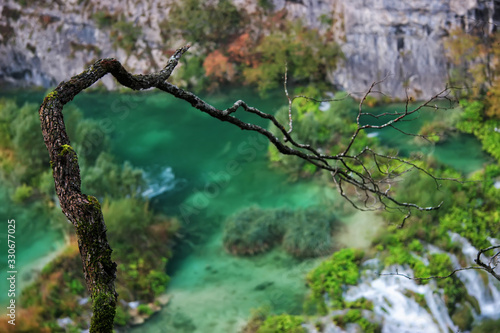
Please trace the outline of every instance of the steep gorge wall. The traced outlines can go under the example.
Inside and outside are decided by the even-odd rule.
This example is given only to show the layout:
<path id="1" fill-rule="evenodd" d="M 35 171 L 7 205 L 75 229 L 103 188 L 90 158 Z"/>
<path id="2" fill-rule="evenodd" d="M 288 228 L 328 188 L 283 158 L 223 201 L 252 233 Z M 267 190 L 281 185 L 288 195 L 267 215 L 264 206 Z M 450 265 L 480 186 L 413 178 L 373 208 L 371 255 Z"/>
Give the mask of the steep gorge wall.
<path id="1" fill-rule="evenodd" d="M 275 10 L 288 9 L 288 19 L 301 18 L 311 26 L 319 27 L 321 22 L 331 22 L 330 28 L 342 46 L 346 60 L 331 74 L 331 81 L 341 88 L 353 93 L 365 91 L 372 82 L 391 74 L 390 78 L 383 83 L 383 91 L 394 97 L 405 97 L 404 85 L 408 85 L 411 94 L 421 97 L 427 97 L 442 89 L 446 84 L 448 68 L 442 39 L 451 29 L 481 22 L 491 22 L 499 17 L 499 0 L 415 0 L 411 1 L 391 0 L 298 0 L 292 1 L 274 0 Z M 179 46 L 183 41 L 165 42 L 161 25 L 168 17 L 168 5 L 160 0 L 111 2 L 106 0 L 32 1 L 9 0 L 1 2 L 0 41 L 0 82 L 5 85 L 26 86 L 35 85 L 49 87 L 81 71 L 87 64 L 100 57 L 116 57 L 134 72 L 148 72 L 164 64 L 168 57 L 167 49 Z M 110 29 L 98 24 L 94 13 L 109 11 L 116 15 L 122 15 L 141 31 L 133 52 L 127 52 L 116 43 L 117 37 L 113 37 Z M 248 10 L 255 8 L 255 2 L 248 0 L 233 0 L 235 4 Z M 104 83 L 109 90 L 116 86 L 109 77 Z M 485 24 L 486 29 L 492 29 L 495 25 Z"/>
<path id="2" fill-rule="evenodd" d="M 491 32 L 499 22 L 500 10 L 500 0 L 414 0 L 410 1 L 392 0 L 336 0 L 327 1 L 311 0 L 297 1 L 293 3 L 276 0 L 277 7 L 287 6 L 290 13 L 289 17 L 304 17 L 310 25 L 315 25 L 325 13 L 333 12 L 333 30 L 341 45 L 346 60 L 332 73 L 331 81 L 351 93 L 364 93 L 372 83 L 390 75 L 381 85 L 382 91 L 393 97 L 405 98 L 405 86 L 410 95 L 421 98 L 430 97 L 445 88 L 448 76 L 449 65 L 446 58 L 443 40 L 451 30 L 458 28 L 467 30 L 474 26 L 480 26 L 487 32 Z"/>
<path id="3" fill-rule="evenodd" d="M 115 2 L 103 0 L 77 1 L 33 1 L 27 6 L 21 6 L 18 1 L 8 0 L 2 6 L 2 19 L 0 25 L 0 83 L 18 86 L 53 86 L 80 72 L 91 62 L 102 57 L 116 57 L 134 72 L 149 72 L 158 68 L 158 64 L 165 64 L 168 59 L 160 33 L 159 22 L 167 18 L 167 10 L 160 0 Z M 141 36 L 135 45 L 134 53 L 129 55 L 124 49 L 114 45 L 116 38 L 112 38 L 110 29 L 98 25 L 95 14 L 108 11 L 117 16 L 122 15 L 132 22 L 134 27 L 141 30 Z M 116 86 L 112 79 L 106 77 L 103 82 L 110 90 Z"/>

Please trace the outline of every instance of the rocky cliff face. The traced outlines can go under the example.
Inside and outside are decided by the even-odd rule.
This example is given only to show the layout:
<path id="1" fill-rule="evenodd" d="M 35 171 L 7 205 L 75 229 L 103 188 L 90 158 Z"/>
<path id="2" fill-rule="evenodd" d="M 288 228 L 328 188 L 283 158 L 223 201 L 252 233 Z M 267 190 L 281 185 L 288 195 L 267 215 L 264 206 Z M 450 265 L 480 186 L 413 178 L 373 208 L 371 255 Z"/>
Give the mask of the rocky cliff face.
<path id="1" fill-rule="evenodd" d="M 500 15 L 500 4 L 498 0 L 416 0 L 412 1 L 390 0 L 298 0 L 292 1 L 274 0 L 275 10 L 287 8 L 289 19 L 303 18 L 310 26 L 320 27 L 320 22 L 327 22 L 342 46 L 346 59 L 331 76 L 332 82 L 349 92 L 364 92 L 372 82 L 391 75 L 383 84 L 383 91 L 394 97 L 404 97 L 406 85 L 415 97 L 427 97 L 442 89 L 445 85 L 447 76 L 447 64 L 444 53 L 443 38 L 452 29 L 458 27 L 467 29 L 468 25 L 497 20 Z M 134 72 L 148 72 L 164 64 L 169 56 L 166 47 L 179 47 L 180 43 L 167 43 L 162 35 L 161 23 L 168 19 L 168 5 L 159 0 L 114 2 L 101 0 L 43 1 L 9 0 L 1 3 L 0 38 L 0 82 L 7 85 L 26 86 L 35 85 L 47 87 L 55 85 L 77 73 L 94 60 L 101 57 L 116 57 Z M 126 26 L 122 31 L 109 29 L 106 13 L 130 22 L 130 26 L 141 31 L 134 41 L 134 52 L 127 52 Z M 249 0 L 234 0 L 236 5 L 248 9 L 254 8 L 255 4 Z M 112 79 L 108 78 L 103 83 L 110 89 L 115 86 Z M 485 29 L 492 30 L 494 25 L 485 23 Z"/>
<path id="2" fill-rule="evenodd" d="M 115 57 L 121 61 L 133 72 L 149 72 L 153 69 L 158 69 L 157 63 L 165 64 L 168 58 L 164 53 L 158 22 L 166 18 L 167 10 L 161 1 L 153 0 L 142 2 L 125 1 L 117 3 L 105 0 L 39 1 L 9 1 L 1 5 L 2 19 L 0 25 L 0 83 L 18 86 L 30 86 L 34 85 L 47 87 L 55 85 L 82 71 L 86 65 L 102 57 Z M 140 37 L 136 40 L 134 54 L 129 56 L 121 44 L 116 42 L 124 36 L 111 36 L 112 31 L 108 26 L 108 21 L 112 19 L 107 13 L 131 22 L 130 26 L 140 30 Z M 105 77 L 103 82 L 107 88 L 111 89 L 116 86 L 112 79 Z"/>
<path id="3" fill-rule="evenodd" d="M 462 0 L 437 1 L 433 0 L 414 0 L 410 1 L 392 0 L 337 0 L 327 1 L 309 0 L 289 2 L 277 0 L 277 7 L 287 6 L 291 17 L 304 17 L 310 25 L 314 25 L 326 13 L 333 13 L 334 23 L 333 29 L 345 55 L 345 61 L 332 74 L 331 81 L 351 93 L 364 93 L 373 82 L 390 75 L 381 85 L 382 91 L 393 97 L 405 98 L 405 87 L 408 87 L 409 94 L 415 97 L 424 98 L 431 96 L 445 88 L 448 74 L 448 64 L 446 60 L 443 39 L 452 30 L 457 28 L 468 29 L 472 26 L 481 25 L 486 32 L 491 32 L 496 25 L 487 22 L 499 23 L 500 9 L 500 1 Z"/>

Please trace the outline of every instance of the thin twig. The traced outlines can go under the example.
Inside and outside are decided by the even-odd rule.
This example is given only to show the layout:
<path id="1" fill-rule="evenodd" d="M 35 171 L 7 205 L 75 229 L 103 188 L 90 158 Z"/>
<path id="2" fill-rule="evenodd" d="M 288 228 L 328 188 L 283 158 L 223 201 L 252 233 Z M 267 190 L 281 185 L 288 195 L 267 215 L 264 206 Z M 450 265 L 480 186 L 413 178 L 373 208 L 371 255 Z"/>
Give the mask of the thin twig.
<path id="1" fill-rule="evenodd" d="M 421 281 L 435 279 L 445 279 L 450 277 L 454 275 L 458 272 L 468 270 L 484 270 L 484 268 L 476 266 L 467 266 L 469 267 L 460 268 L 453 270 L 450 274 L 443 276 L 435 275 L 427 277 L 412 277 L 408 275 L 400 273 L 399 274 L 397 268 L 395 273 L 381 273 L 378 275 L 385 276 L 401 276 L 411 280 Z"/>

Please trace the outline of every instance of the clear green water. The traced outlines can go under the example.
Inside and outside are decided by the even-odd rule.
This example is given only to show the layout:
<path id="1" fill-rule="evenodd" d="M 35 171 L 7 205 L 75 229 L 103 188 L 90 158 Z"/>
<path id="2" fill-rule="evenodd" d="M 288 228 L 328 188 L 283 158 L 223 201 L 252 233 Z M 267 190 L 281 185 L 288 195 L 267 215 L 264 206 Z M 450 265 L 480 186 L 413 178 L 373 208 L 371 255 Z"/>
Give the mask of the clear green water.
<path id="1" fill-rule="evenodd" d="M 346 226 L 342 233 L 336 236 L 339 244 L 365 246 L 369 243 L 369 239 L 383 223 L 372 215 L 347 211 L 334 189 L 310 181 L 290 183 L 285 175 L 268 167 L 265 157 L 267 146 L 256 134 L 243 131 L 202 114 L 185 103 L 164 94 L 146 93 L 137 94 L 89 93 L 80 95 L 72 102 L 82 110 L 86 116 L 100 121 L 112 139 L 112 151 L 119 161 L 127 161 L 155 175 L 169 166 L 175 176 L 176 188 L 150 200 L 153 206 L 167 214 L 181 216 L 185 225 L 185 241 L 174 250 L 174 259 L 169 263 L 168 270 L 172 278 L 167 291 L 172 297 L 168 306 L 135 332 L 234 332 L 248 319 L 251 309 L 266 305 L 275 313 L 286 312 L 299 313 L 306 290 L 304 283 L 305 273 L 317 264 L 317 260 L 298 261 L 277 248 L 266 254 L 249 258 L 239 258 L 226 254 L 222 246 L 222 226 L 226 217 L 244 207 L 255 205 L 263 207 L 303 207 L 320 204 L 339 207 L 339 217 Z M 20 261 L 25 265 L 36 263 L 43 257 L 57 249 L 61 237 L 55 232 L 29 207 L 14 208 L 2 209 L 2 218 L 14 214 L 23 224 L 26 244 L 19 251 Z M 459 136 L 436 148 L 433 152 L 440 160 L 457 166 L 466 173 L 480 167 L 486 158 L 477 142 L 471 137 Z M 234 89 L 226 94 L 207 96 L 208 101 L 223 109 L 240 98 L 270 114 L 287 102 L 281 92 L 263 100 L 250 91 Z M 381 140 L 400 148 L 402 155 L 419 148 L 393 133 L 380 133 Z M 39 96 L 19 94 L 19 98 L 29 100 Z M 243 115 L 243 120 L 261 122 L 250 115 Z M 366 231 L 363 237 L 359 238 L 359 230 Z"/>
<path id="2" fill-rule="evenodd" d="M 172 298 L 170 304 L 144 326 L 137 328 L 137 332 L 145 331 L 152 332 L 172 331 L 181 332 L 234 332 L 248 319 L 251 309 L 266 305 L 275 313 L 287 312 L 300 313 L 306 289 L 304 283 L 305 274 L 316 264 L 317 260 L 297 261 L 278 248 L 267 254 L 250 258 L 237 258 L 226 253 L 222 245 L 222 226 L 226 217 L 245 207 L 256 205 L 263 207 L 303 207 L 321 204 L 330 204 L 337 199 L 335 190 L 309 182 L 289 183 L 286 175 L 269 168 L 265 156 L 268 145 L 255 134 L 242 131 L 191 109 L 167 96 L 154 94 L 141 103 L 141 109 L 120 119 L 114 118 L 113 123 L 119 131 L 113 131 L 113 151 L 120 159 L 129 161 L 148 170 L 152 168 L 171 167 L 180 185 L 178 189 L 152 200 L 155 208 L 163 210 L 167 213 L 181 216 L 188 231 L 189 242 L 181 245 L 174 250 L 175 258 L 169 265 L 169 272 L 172 276 L 168 291 Z M 269 112 L 275 111 L 284 102 L 271 99 L 264 101 L 254 99 L 252 103 Z M 228 107 L 227 97 L 209 96 L 210 101 L 220 107 Z M 107 119 L 95 109 L 84 110 L 96 118 Z M 266 285 L 265 290 L 255 290 L 260 285 Z M 251 117 L 243 116 L 250 121 Z"/>
<path id="3" fill-rule="evenodd" d="M 20 291 L 29 284 L 29 283 L 49 260 L 53 258 L 53 254 L 59 250 L 64 246 L 64 239 L 61 233 L 54 229 L 51 225 L 49 218 L 45 217 L 40 208 L 33 204 L 24 206 L 15 205 L 10 199 L 9 193 L 5 190 L 5 186 L 0 183 L 0 215 L 1 219 L 0 228 L 0 246 L 1 252 L 4 256 L 0 262 L 0 304 L 3 305 L 9 302 L 8 292 L 9 286 L 7 279 L 8 275 L 7 271 L 12 271 L 7 267 L 8 235 L 8 220 L 14 219 L 16 222 L 15 238 L 10 239 L 15 241 L 16 279 L 16 298 L 19 303 Z"/>
<path id="4" fill-rule="evenodd" d="M 381 131 L 375 130 L 369 130 L 368 132 L 375 132 L 382 142 L 388 146 L 397 148 L 401 156 L 408 156 L 413 152 L 420 151 L 427 155 L 430 155 L 440 162 L 449 165 L 466 174 L 472 172 L 481 168 L 485 162 L 491 158 L 482 151 L 480 142 L 475 139 L 472 135 L 460 134 L 452 134 L 437 145 L 432 145 L 428 144 L 423 140 L 410 137 L 392 128 L 387 128 Z M 436 112 L 432 110 L 422 111 L 412 117 L 413 121 L 398 123 L 397 128 L 406 133 L 418 134 L 419 128 L 425 123 L 431 120 L 435 117 L 442 119 L 447 118 L 457 118 L 459 109 L 450 109 Z M 405 106 L 399 105 L 395 105 L 390 107 L 382 106 L 374 108 L 370 111 L 377 114 L 385 112 L 403 111 Z M 383 117 L 377 120 L 370 118 L 370 124 L 378 125 L 391 119 L 387 117 Z"/>

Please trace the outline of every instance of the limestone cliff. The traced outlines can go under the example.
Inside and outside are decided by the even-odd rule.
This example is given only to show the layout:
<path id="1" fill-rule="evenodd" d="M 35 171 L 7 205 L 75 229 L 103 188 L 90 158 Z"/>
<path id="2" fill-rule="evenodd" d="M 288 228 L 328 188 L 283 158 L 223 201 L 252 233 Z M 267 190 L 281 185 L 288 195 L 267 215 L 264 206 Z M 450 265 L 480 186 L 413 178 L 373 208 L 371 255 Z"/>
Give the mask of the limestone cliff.
<path id="1" fill-rule="evenodd" d="M 101 57 L 116 57 L 134 72 L 149 72 L 157 67 L 156 63 L 165 64 L 168 58 L 164 53 L 163 43 L 158 22 L 166 18 L 167 10 L 161 1 L 152 0 L 143 2 L 126 1 L 116 2 L 103 0 L 37 1 L 15 1 L 9 0 L 2 5 L 0 29 L 0 80 L 4 83 L 23 86 L 37 85 L 46 87 L 54 85 L 82 71 L 86 65 Z M 120 43 L 119 31 L 112 31 L 108 26 L 108 14 L 127 22 L 140 33 L 135 43 L 135 52 L 129 56 Z M 105 78 L 104 83 L 108 89 L 116 85 L 111 79 Z M 111 33 L 119 35 L 112 38 Z"/>
<path id="2" fill-rule="evenodd" d="M 339 42 L 346 57 L 344 62 L 331 74 L 331 81 L 341 88 L 351 92 L 362 92 L 375 80 L 382 79 L 387 73 L 393 76 L 383 84 L 384 91 L 394 97 L 404 97 L 404 85 L 411 87 L 411 93 L 424 98 L 445 87 L 448 69 L 443 46 L 443 38 L 455 27 L 467 28 L 470 24 L 498 21 L 500 14 L 500 2 L 496 0 L 414 0 L 410 1 L 392 0 L 298 0 L 292 1 L 274 0 L 275 11 L 286 7 L 288 19 L 302 18 L 307 24 L 317 27 L 327 21 Z M 167 36 L 162 33 L 162 22 L 168 19 L 168 2 L 159 0 L 114 2 L 106 0 L 33 1 L 19 0 L 5 0 L 0 3 L 1 16 L 0 25 L 0 81 L 3 85 L 20 86 L 51 86 L 81 71 L 88 64 L 99 57 L 116 57 L 133 72 L 148 72 L 164 64 L 169 54 L 168 48 L 179 46 L 183 41 L 166 41 Z M 112 30 L 108 25 L 109 14 L 128 23 Z M 237 6 L 250 10 L 256 6 L 253 0 L 232 0 Z M 110 89 L 116 86 L 110 78 L 103 83 Z M 135 30 L 135 38 L 127 38 L 131 28 Z M 493 29 L 494 25 L 485 23 L 485 29 Z M 134 48 L 133 52 L 126 51 L 131 42 Z"/>
<path id="3" fill-rule="evenodd" d="M 333 0 L 329 1 L 309 0 L 290 2 L 277 0 L 277 9 L 286 5 L 290 13 L 288 17 L 304 17 L 310 25 L 316 24 L 325 13 L 332 13 L 334 31 L 345 55 L 345 62 L 332 74 L 331 81 L 351 93 L 364 92 L 375 81 L 382 79 L 387 75 L 391 75 L 382 85 L 382 91 L 393 97 L 405 98 L 405 86 L 411 95 L 422 98 L 431 96 L 444 88 L 447 81 L 449 65 L 446 60 L 443 39 L 452 29 L 459 28 L 468 30 L 471 26 L 481 25 L 484 30 L 490 32 L 496 27 L 493 23 L 500 24 L 500 1 L 496 0 L 414 0 L 410 1 L 392 0 Z"/>

